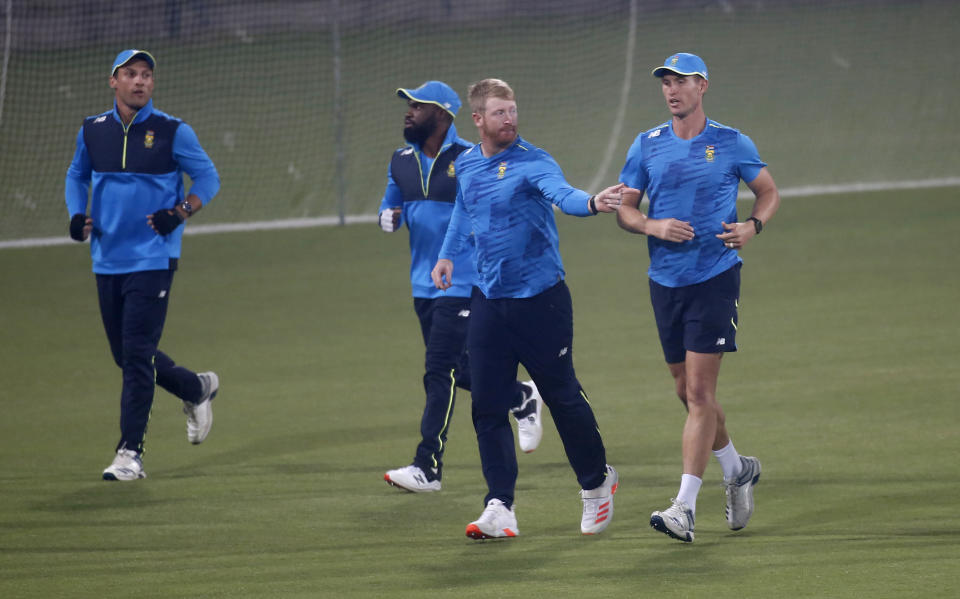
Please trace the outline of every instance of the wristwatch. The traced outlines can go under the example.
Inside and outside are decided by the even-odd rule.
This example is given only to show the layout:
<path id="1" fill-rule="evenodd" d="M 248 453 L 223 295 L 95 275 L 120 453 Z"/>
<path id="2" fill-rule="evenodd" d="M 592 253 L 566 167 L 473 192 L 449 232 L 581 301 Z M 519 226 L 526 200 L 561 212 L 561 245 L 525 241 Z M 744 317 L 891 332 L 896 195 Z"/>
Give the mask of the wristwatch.
<path id="1" fill-rule="evenodd" d="M 753 221 L 755 228 L 756 234 L 760 234 L 763 228 L 763 224 L 761 220 L 755 217 L 750 216 L 746 221 Z"/>
<path id="2" fill-rule="evenodd" d="M 193 212 L 193 207 L 191 203 L 186 199 L 179 207 L 186 213 L 187 217 L 191 216 Z"/>

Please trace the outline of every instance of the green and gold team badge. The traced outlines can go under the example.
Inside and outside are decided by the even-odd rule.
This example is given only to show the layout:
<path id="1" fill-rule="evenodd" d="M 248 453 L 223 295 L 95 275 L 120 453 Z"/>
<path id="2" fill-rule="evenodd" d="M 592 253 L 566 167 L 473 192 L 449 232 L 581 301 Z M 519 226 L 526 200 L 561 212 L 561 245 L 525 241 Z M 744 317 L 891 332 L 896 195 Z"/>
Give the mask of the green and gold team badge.
<path id="1" fill-rule="evenodd" d="M 504 178 L 507 167 L 507 163 L 505 162 L 501 162 L 498 167 L 498 174 L 497 178 L 500 179 Z"/>
<path id="2" fill-rule="evenodd" d="M 713 162 L 715 158 L 715 146 L 711 145 L 707 145 L 705 151 L 705 158 L 707 162 Z"/>
<path id="3" fill-rule="evenodd" d="M 446 173 L 448 177 L 453 178 L 455 177 L 455 169 L 454 164 L 452 161 L 449 165 Z"/>
<path id="4" fill-rule="evenodd" d="M 678 64 L 679 57 L 678 55 L 674 55 L 671 59 L 670 66 L 676 66 L 677 62 Z"/>
<path id="5" fill-rule="evenodd" d="M 144 147 L 148 149 L 152 148 L 154 144 L 154 131 L 148 130 L 146 133 L 144 141 Z"/>

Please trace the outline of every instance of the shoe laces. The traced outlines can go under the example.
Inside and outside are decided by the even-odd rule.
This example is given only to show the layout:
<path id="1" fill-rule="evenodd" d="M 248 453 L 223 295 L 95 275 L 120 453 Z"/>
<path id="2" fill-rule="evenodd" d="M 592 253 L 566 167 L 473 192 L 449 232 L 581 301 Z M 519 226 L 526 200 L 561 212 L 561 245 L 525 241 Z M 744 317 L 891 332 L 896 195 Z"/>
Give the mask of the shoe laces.
<path id="1" fill-rule="evenodd" d="M 675 498 L 671 498 L 672 504 L 664 513 L 670 517 L 677 519 L 686 526 L 693 527 L 693 521 L 692 512 L 685 502 L 680 501 Z"/>
<path id="2" fill-rule="evenodd" d="M 509 511 L 504 504 L 500 500 L 492 499 L 488 503 L 478 521 L 485 522 L 489 522 L 495 520 L 498 516 L 501 510 Z"/>
<path id="3" fill-rule="evenodd" d="M 743 487 L 743 485 L 738 484 L 736 480 L 730 481 L 725 481 L 723 485 L 724 486 L 725 494 L 729 497 L 737 495 Z"/>
<path id="4" fill-rule="evenodd" d="M 739 492 L 742 489 L 752 480 L 753 473 L 751 468 L 744 467 L 738 476 L 728 480 L 724 478 L 723 485 L 728 494 Z"/>
<path id="5" fill-rule="evenodd" d="M 196 413 L 196 409 L 199 404 L 194 404 L 190 402 L 184 401 L 183 404 L 183 413 L 187 415 L 189 419 L 195 418 Z"/>
<path id="6" fill-rule="evenodd" d="M 729 487 L 741 487 L 751 481 L 754 476 L 754 462 L 751 460 L 747 460 L 741 457 L 741 469 L 738 475 L 728 480 L 724 478 L 723 485 Z"/>
<path id="7" fill-rule="evenodd" d="M 587 490 L 582 489 L 578 492 L 584 501 L 594 501 L 608 499 L 613 493 L 611 487 L 608 485 L 609 479 L 605 479 L 604 483 L 594 489 Z"/>
<path id="8" fill-rule="evenodd" d="M 112 466 L 120 469 L 124 469 L 128 470 L 135 466 L 138 461 L 139 463 L 139 456 L 133 450 L 119 450 L 113 462 Z"/>
<path id="9" fill-rule="evenodd" d="M 597 497 L 587 497 L 587 491 L 580 489 L 579 494 L 583 502 L 584 510 L 584 517 L 592 517 L 596 516 L 603 501 L 611 499 L 609 495 Z"/>

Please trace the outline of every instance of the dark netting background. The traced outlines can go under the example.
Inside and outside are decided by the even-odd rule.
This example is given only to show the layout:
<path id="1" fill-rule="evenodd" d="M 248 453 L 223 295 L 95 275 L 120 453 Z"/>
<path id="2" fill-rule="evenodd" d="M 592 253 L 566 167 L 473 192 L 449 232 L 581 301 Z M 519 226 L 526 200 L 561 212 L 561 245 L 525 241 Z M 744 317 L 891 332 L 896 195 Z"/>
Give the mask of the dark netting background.
<path id="1" fill-rule="evenodd" d="M 157 57 L 155 106 L 192 124 L 220 172 L 223 184 L 219 197 L 203 214 L 203 224 L 327 218 L 336 223 L 374 214 L 383 190 L 389 153 L 401 144 L 403 104 L 393 90 L 441 78 L 463 95 L 470 82 L 492 76 L 506 79 L 517 91 L 522 135 L 553 154 L 575 186 L 594 189 L 614 182 L 634 135 L 668 118 L 651 68 L 678 50 L 703 55 L 711 72 L 711 86 L 705 103 L 708 117 L 749 132 L 782 188 L 827 184 L 889 182 L 949 177 L 960 174 L 958 102 L 960 53 L 954 40 L 960 2 L 916 2 L 785 0 L 722 1 L 600 0 L 393 0 L 389 1 L 149 0 L 129 4 L 103 0 L 0 0 L 0 241 L 65 235 L 67 219 L 62 184 L 82 118 L 109 109 L 113 97 L 107 83 L 112 58 L 124 47 L 147 49 Z M 456 119 L 462 137 L 476 138 L 467 110 Z"/>

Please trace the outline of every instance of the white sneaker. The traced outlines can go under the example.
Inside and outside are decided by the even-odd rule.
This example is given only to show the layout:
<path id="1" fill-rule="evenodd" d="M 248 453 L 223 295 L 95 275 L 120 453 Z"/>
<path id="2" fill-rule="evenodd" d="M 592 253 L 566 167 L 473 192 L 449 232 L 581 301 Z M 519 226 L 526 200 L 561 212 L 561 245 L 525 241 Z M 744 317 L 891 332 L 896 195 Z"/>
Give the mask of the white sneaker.
<path id="1" fill-rule="evenodd" d="M 686 542 L 692 542 L 694 538 L 694 530 L 695 520 L 694 515 L 687 503 L 672 498 L 672 506 L 666 510 L 653 512 L 650 521 L 651 527 L 673 538 Z"/>
<path id="2" fill-rule="evenodd" d="M 466 529 L 466 536 L 478 540 L 493 538 L 516 537 L 519 533 L 514 508 L 508 509 L 501 500 L 494 498 L 489 501 L 479 519 L 469 524 Z"/>
<path id="3" fill-rule="evenodd" d="M 746 526 L 754 510 L 753 489 L 760 477 L 761 471 L 761 465 L 758 459 L 754 457 L 741 456 L 742 471 L 736 479 L 729 481 L 724 480 L 726 499 L 725 513 L 728 525 L 733 530 L 740 530 Z"/>
<path id="4" fill-rule="evenodd" d="M 143 469 L 141 458 L 137 452 L 132 450 L 119 449 L 111 465 L 103 471 L 103 480 L 120 481 L 129 481 L 146 478 L 146 474 Z"/>
<path id="5" fill-rule="evenodd" d="M 183 411 L 187 418 L 187 436 L 189 443 L 198 444 L 203 442 L 207 436 L 212 426 L 213 417 L 212 412 L 212 401 L 218 392 L 219 384 L 218 376 L 213 372 L 206 372 L 197 374 L 201 383 L 202 393 L 199 403 L 183 401 Z"/>
<path id="6" fill-rule="evenodd" d="M 414 465 L 404 467 L 387 471 L 384 476 L 384 480 L 391 485 L 407 491 L 416 493 L 441 491 L 441 480 L 428 480 L 426 475 L 422 469 Z"/>
<path id="7" fill-rule="evenodd" d="M 517 430 L 519 446 L 524 453 L 530 453 L 537 449 L 543 434 L 543 426 L 541 416 L 543 401 L 533 380 L 520 383 L 531 390 L 531 394 L 518 407 L 511 410 L 518 424 Z"/>
<path id="8" fill-rule="evenodd" d="M 585 535 L 591 535 L 600 533 L 608 526 L 612 519 L 614 511 L 613 497 L 618 487 L 618 473 L 612 466 L 606 465 L 606 476 L 603 484 L 595 489 L 580 491 L 583 505 L 583 510 L 581 524 L 581 532 Z"/>

